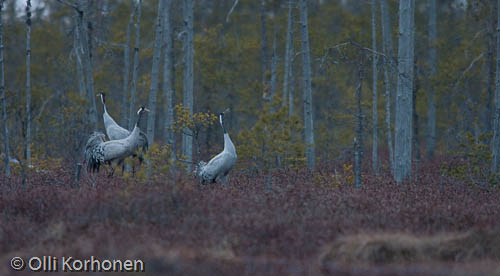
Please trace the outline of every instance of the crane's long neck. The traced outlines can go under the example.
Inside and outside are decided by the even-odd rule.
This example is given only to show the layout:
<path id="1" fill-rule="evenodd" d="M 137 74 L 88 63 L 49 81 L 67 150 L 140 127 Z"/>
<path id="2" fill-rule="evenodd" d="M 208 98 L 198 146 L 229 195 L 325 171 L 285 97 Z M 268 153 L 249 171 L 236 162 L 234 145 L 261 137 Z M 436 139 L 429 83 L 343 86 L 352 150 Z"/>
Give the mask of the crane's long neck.
<path id="1" fill-rule="evenodd" d="M 225 134 L 227 134 L 227 132 L 224 126 L 224 118 L 222 114 L 220 116 L 219 114 L 219 119 L 221 127 L 222 127 L 224 135 Z"/>
<path id="2" fill-rule="evenodd" d="M 100 96 L 101 97 L 101 101 L 103 105 L 104 111 L 104 113 L 108 113 L 106 107 L 105 101 L 105 97 L 102 93 Z"/>
<path id="3" fill-rule="evenodd" d="M 139 112 L 138 116 L 137 121 L 131 133 L 128 138 L 134 140 L 139 139 L 140 129 L 139 125 L 143 112 Z"/>
<path id="4" fill-rule="evenodd" d="M 235 147 L 230 138 L 229 134 L 226 131 L 224 134 L 224 151 L 230 152 L 236 155 L 236 152 Z"/>

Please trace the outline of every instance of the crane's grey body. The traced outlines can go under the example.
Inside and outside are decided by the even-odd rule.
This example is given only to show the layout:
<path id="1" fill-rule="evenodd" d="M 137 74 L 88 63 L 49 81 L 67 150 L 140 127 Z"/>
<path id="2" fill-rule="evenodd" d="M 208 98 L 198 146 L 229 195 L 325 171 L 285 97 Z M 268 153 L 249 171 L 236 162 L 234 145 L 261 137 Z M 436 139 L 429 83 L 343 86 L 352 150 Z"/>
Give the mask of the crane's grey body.
<path id="1" fill-rule="evenodd" d="M 134 154 L 138 147 L 138 141 L 140 137 L 140 130 L 138 124 L 143 112 L 148 110 L 147 109 L 141 108 L 138 112 L 138 120 L 132 132 L 126 138 L 122 139 L 106 141 L 104 140 L 105 136 L 102 132 L 94 132 L 90 137 L 86 145 L 85 152 L 85 159 L 88 171 L 94 172 L 99 170 L 99 166 L 106 164 L 121 164 L 125 158 Z"/>
<path id="2" fill-rule="evenodd" d="M 130 131 L 124 128 L 117 124 L 115 120 L 111 117 L 107 111 L 105 100 L 105 96 L 104 92 L 97 95 L 100 96 L 104 109 L 103 116 L 104 126 L 106 130 L 107 137 L 111 140 L 118 140 L 127 138 L 131 133 Z M 138 146 L 137 144 L 138 148 L 142 148 L 144 150 L 148 150 L 148 140 L 146 134 L 141 131 L 139 133 Z"/>
<path id="3" fill-rule="evenodd" d="M 220 180 L 225 181 L 228 174 L 234 166 L 237 160 L 237 156 L 235 147 L 231 140 L 229 135 L 226 131 L 223 123 L 224 117 L 224 113 L 221 113 L 219 116 L 221 126 L 224 132 L 224 150 L 220 153 L 214 157 L 207 163 L 201 160 L 198 165 L 197 172 L 201 185 L 207 182 L 214 183 Z"/>

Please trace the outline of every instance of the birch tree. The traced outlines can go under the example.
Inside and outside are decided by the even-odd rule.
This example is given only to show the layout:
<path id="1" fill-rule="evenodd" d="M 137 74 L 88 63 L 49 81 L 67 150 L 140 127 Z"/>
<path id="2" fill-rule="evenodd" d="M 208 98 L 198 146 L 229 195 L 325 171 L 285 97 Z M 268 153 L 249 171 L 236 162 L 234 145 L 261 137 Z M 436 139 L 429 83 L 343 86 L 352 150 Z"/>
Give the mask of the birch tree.
<path id="1" fill-rule="evenodd" d="M 361 104 L 361 99 L 362 85 L 364 77 L 363 67 L 364 67 L 362 60 L 364 58 L 360 56 L 360 62 L 358 66 L 358 84 L 355 91 L 356 105 L 357 114 L 356 115 L 356 136 L 354 142 L 354 156 L 355 184 L 356 188 L 361 188 L 362 184 L 361 166 L 361 162 L 363 154 L 363 129 L 362 122 L 363 118 Z"/>
<path id="2" fill-rule="evenodd" d="M 29 168 L 31 164 L 31 111 L 31 49 L 31 1 L 27 0 L 26 3 L 26 143 L 25 147 L 26 161 L 26 166 Z"/>
<path id="3" fill-rule="evenodd" d="M 302 52 L 303 74 L 303 96 L 304 112 L 305 132 L 306 152 L 307 168 L 312 171 L 315 166 L 315 147 L 314 143 L 313 110 L 312 98 L 311 75 L 310 52 L 308 27 L 307 0 L 299 0 L 300 8 L 300 22 L 301 36 Z"/>
<path id="4" fill-rule="evenodd" d="M 132 129 L 134 122 L 135 121 L 131 118 L 135 118 L 135 114 L 136 110 L 135 103 L 137 84 L 138 73 L 139 61 L 140 31 L 141 15 L 141 8 L 142 0 L 137 0 L 137 12 L 135 28 L 136 33 L 135 36 L 134 59 L 132 81 L 132 85 L 130 93 L 129 114 L 129 120 L 128 129 Z"/>
<path id="5" fill-rule="evenodd" d="M 147 134 L 148 140 L 152 145 L 154 141 L 155 124 L 156 112 L 157 98 L 157 94 L 159 79 L 159 69 L 163 36 L 162 33 L 163 31 L 162 26 L 164 19 L 164 1 L 158 1 L 158 12 L 156 21 L 155 32 L 154 49 L 150 85 L 149 104 L 148 104 L 150 111 L 148 115 L 147 130 Z"/>
<path id="6" fill-rule="evenodd" d="M 405 179 L 409 178 L 411 173 L 412 141 L 412 90 L 413 86 L 412 82 L 413 64 L 413 33 L 412 26 L 414 7 L 411 0 L 400 0 L 399 9 L 399 32 L 398 55 L 398 70 L 397 85 L 395 127 L 395 170 L 394 174 L 396 182 L 400 183 Z"/>
<path id="7" fill-rule="evenodd" d="M 429 40 L 429 65 L 430 69 L 429 76 L 431 80 L 436 76 L 437 60 L 437 50 L 436 46 L 437 30 L 436 19 L 437 15 L 436 6 L 436 0 L 429 0 L 429 20 L 428 24 Z M 433 157 L 434 153 L 436 137 L 436 101 L 435 92 L 430 84 L 427 90 L 428 92 L 427 96 L 428 100 L 427 130 L 428 135 L 427 140 L 427 157 L 429 158 Z"/>
<path id="8" fill-rule="evenodd" d="M 193 71 L 194 63 L 193 26 L 194 0 L 184 0 L 183 12 L 184 20 L 184 31 L 185 31 L 183 43 L 184 52 L 183 93 L 183 105 L 188 108 L 190 114 L 193 114 L 193 88 L 194 80 Z M 182 144 L 183 154 L 188 162 L 192 162 L 192 156 L 193 136 L 192 132 L 189 128 L 185 128 L 182 137 Z M 188 170 L 191 168 L 188 165 Z"/>
<path id="9" fill-rule="evenodd" d="M 289 0 L 288 3 L 287 35 L 286 36 L 286 48 L 284 62 L 284 71 L 283 94 L 283 106 L 285 106 L 288 100 L 289 109 L 288 110 L 289 118 L 293 113 L 293 57 L 294 53 L 293 36 L 293 10 L 294 0 Z"/>
<path id="10" fill-rule="evenodd" d="M 497 4 L 499 8 L 497 10 L 497 19 L 498 17 L 497 26 L 497 46 L 496 69 L 496 74 L 495 97 L 495 111 L 493 144 L 492 146 L 493 148 L 492 160 L 491 171 L 492 174 L 496 174 L 498 171 L 498 161 L 500 153 L 500 0 L 497 0 Z"/>
<path id="11" fill-rule="evenodd" d="M 81 97 L 85 97 L 86 93 L 86 88 L 84 72 L 83 67 L 83 50 L 81 46 L 82 45 L 80 41 L 81 39 L 80 24 L 80 20 L 78 14 L 74 17 L 74 43 L 73 48 L 75 55 L 76 59 L 77 73 L 78 86 L 79 90 L 79 94 Z"/>
<path id="12" fill-rule="evenodd" d="M 87 83 L 87 96 L 89 100 L 90 104 L 89 111 L 89 115 L 90 123 L 93 129 L 96 129 L 98 120 L 94 89 L 94 82 L 91 57 L 92 59 L 91 46 L 91 36 L 90 32 L 91 28 L 89 13 L 90 9 L 90 4 L 83 0 L 80 0 L 78 6 L 76 10 L 79 17 L 80 23 L 79 25 L 80 29 L 80 42 L 84 53 L 84 57 L 85 67 L 84 67 Z"/>
<path id="13" fill-rule="evenodd" d="M 136 8 L 132 5 L 131 11 L 128 24 L 126 30 L 126 40 L 124 46 L 124 57 L 123 88 L 121 106 L 121 126 L 128 126 L 128 121 L 130 120 L 127 115 L 128 115 L 127 108 L 128 90 L 129 86 L 130 64 L 130 50 L 131 30 L 133 23 Z"/>
<path id="14" fill-rule="evenodd" d="M 2 117 L 4 148 L 4 153 L 5 173 L 6 177 L 10 177 L 10 161 L 9 138 L 7 122 L 6 101 L 5 83 L 4 74 L 4 57 L 3 52 L 4 48 L 3 39 L 3 22 L 2 17 L 4 4 L 4 0 L 0 0 L 0 95 L 2 103 Z"/>
<path id="15" fill-rule="evenodd" d="M 165 6 L 163 30 L 163 38 L 165 46 L 164 55 L 163 85 L 163 91 L 166 102 L 166 108 L 164 126 L 164 139 L 165 144 L 169 145 L 172 153 L 171 159 L 174 160 L 176 151 L 175 144 L 175 139 L 173 129 L 172 127 L 174 119 L 173 115 L 174 113 L 174 104 L 173 102 L 174 98 L 173 81 L 174 77 L 173 70 L 173 45 L 171 9 L 172 5 L 172 0 L 165 0 Z"/>
<path id="16" fill-rule="evenodd" d="M 267 92 L 269 88 L 268 86 L 269 86 L 267 82 L 268 64 L 268 57 L 267 34 L 267 27 L 265 9 L 265 0 L 261 0 L 260 7 L 261 34 L 261 53 L 262 71 L 263 97 L 267 99 Z"/>
<path id="17" fill-rule="evenodd" d="M 371 3 L 372 42 L 372 49 L 374 50 L 372 63 L 373 79 L 372 89 L 373 95 L 372 105 L 373 113 L 373 130 L 372 163 L 372 168 L 375 173 L 378 174 L 378 135 L 378 125 L 377 102 L 377 92 L 378 74 L 377 70 L 378 54 L 376 53 L 377 49 L 376 34 L 376 0 L 372 0 Z"/>
<path id="18" fill-rule="evenodd" d="M 271 70 L 271 88 L 270 99 L 272 100 L 274 97 L 276 89 L 277 77 L 277 65 L 278 61 L 277 50 L 277 27 L 278 26 L 274 25 L 273 47 L 272 49 Z"/>
<path id="19" fill-rule="evenodd" d="M 393 58 L 394 54 L 393 45 L 390 17 L 386 0 L 380 0 L 381 12 L 382 40 L 383 40 L 382 44 L 384 56 L 384 73 L 385 93 L 386 103 L 385 107 L 386 115 L 385 121 L 386 125 L 386 133 L 389 152 L 389 161 L 391 173 L 394 174 L 394 158 L 392 138 L 391 121 L 391 104 L 393 84 L 394 72 L 394 66 Z"/>

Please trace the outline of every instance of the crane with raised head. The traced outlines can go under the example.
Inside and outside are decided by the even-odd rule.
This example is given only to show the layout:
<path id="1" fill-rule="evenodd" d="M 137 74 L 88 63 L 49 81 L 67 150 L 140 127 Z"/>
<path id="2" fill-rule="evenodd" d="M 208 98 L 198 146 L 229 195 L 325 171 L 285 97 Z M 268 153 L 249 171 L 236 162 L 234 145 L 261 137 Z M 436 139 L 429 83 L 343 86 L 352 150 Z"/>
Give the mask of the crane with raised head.
<path id="1" fill-rule="evenodd" d="M 106 107 L 106 96 L 104 92 L 100 92 L 102 93 L 97 94 L 101 99 L 103 106 L 103 118 L 105 130 L 107 135 L 110 140 L 116 140 L 123 139 L 129 136 L 131 132 L 117 124 L 116 122 L 109 114 Z M 149 145 L 147 137 L 145 133 L 140 130 L 138 142 L 138 147 L 143 149 L 144 151 L 148 149 L 148 145 Z"/>
<path id="2" fill-rule="evenodd" d="M 85 160 L 88 172 L 94 172 L 99 171 L 100 166 L 107 164 L 111 166 L 111 172 L 109 176 L 113 175 L 114 171 L 113 164 L 121 165 L 123 163 L 124 159 L 135 154 L 138 146 L 138 142 L 140 138 L 140 131 L 139 123 L 144 112 L 148 112 L 150 111 L 143 106 L 137 112 L 138 116 L 137 121 L 133 130 L 128 136 L 122 139 L 105 141 L 105 135 L 100 132 L 94 132 L 88 140 L 85 149 Z"/>
<path id="3" fill-rule="evenodd" d="M 199 162 L 195 172 L 199 178 L 200 184 L 204 184 L 207 182 L 214 183 L 220 180 L 224 183 L 226 182 L 226 177 L 231 170 L 234 166 L 237 160 L 237 156 L 235 147 L 224 125 L 225 114 L 230 110 L 226 109 L 227 110 L 219 114 L 219 121 L 223 131 L 224 135 L 224 147 L 223 151 L 214 157 L 207 163 L 203 161 Z"/>

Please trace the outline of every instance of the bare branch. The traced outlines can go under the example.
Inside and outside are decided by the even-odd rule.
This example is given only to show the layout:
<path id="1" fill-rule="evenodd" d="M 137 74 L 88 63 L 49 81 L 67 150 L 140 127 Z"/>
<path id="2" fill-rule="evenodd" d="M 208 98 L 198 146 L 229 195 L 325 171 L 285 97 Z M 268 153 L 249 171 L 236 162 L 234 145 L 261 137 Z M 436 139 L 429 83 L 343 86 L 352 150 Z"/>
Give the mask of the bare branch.
<path id="1" fill-rule="evenodd" d="M 113 42 L 105 41 L 97 37 L 95 39 L 99 44 L 112 47 L 122 48 L 126 46 L 124 43 L 117 43 Z"/>
<path id="2" fill-rule="evenodd" d="M 65 0 L 56 0 L 60 3 L 67 6 L 72 8 L 79 12 L 80 12 L 79 8 L 76 4 L 69 2 Z"/>
<path id="3" fill-rule="evenodd" d="M 228 13 L 226 17 L 226 23 L 229 23 L 230 16 L 233 12 L 236 6 L 238 5 L 239 1 L 240 0 L 235 0 L 234 4 L 233 5 Z"/>
<path id="4" fill-rule="evenodd" d="M 35 116 L 34 117 L 34 121 L 36 121 L 40 118 L 44 111 L 44 110 L 46 107 L 48 103 L 55 95 L 54 93 L 53 95 L 52 95 L 44 101 L 37 115 Z"/>

